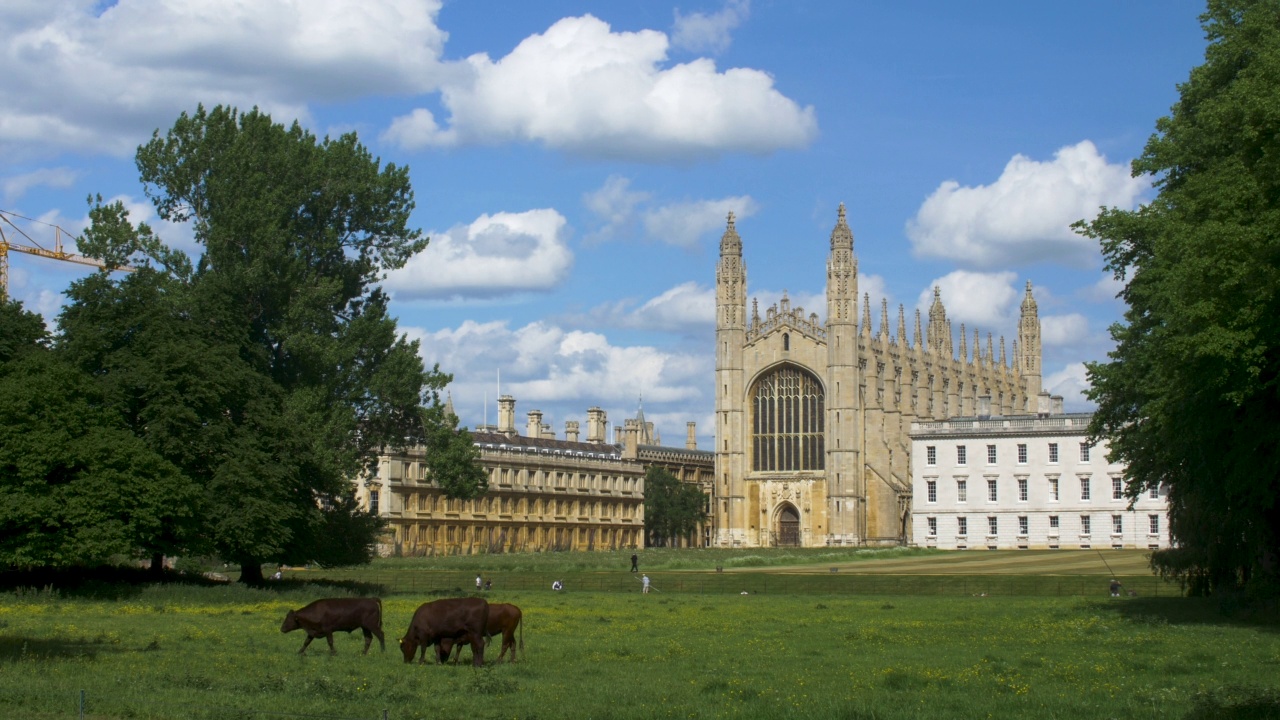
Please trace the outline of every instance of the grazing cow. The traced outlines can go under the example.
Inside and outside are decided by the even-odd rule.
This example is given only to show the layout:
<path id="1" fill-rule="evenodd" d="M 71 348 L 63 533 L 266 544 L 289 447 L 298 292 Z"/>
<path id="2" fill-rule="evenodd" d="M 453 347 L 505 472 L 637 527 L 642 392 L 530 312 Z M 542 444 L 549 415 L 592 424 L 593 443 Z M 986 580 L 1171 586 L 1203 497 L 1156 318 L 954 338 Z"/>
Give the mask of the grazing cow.
<path id="1" fill-rule="evenodd" d="M 496 662 L 500 662 L 510 648 L 510 662 L 516 662 L 516 647 L 515 634 L 518 629 L 520 633 L 519 650 L 523 652 L 522 612 L 516 605 L 502 603 L 490 603 L 489 614 L 485 632 L 486 639 L 501 634 L 503 638 L 500 655 Z M 455 640 L 445 639 L 440 642 L 442 652 L 446 658 L 453 650 L 455 663 L 460 655 L 462 646 L 469 644 L 466 638 Z"/>
<path id="2" fill-rule="evenodd" d="M 448 658 L 441 647 L 441 641 L 466 639 L 474 648 L 473 665 L 479 667 L 483 665 L 484 633 L 488 624 L 489 614 L 489 604 L 483 598 L 456 598 L 438 600 L 421 605 L 415 612 L 407 632 L 400 642 L 405 663 L 411 663 L 418 648 L 422 650 L 420 662 L 425 662 L 426 647 L 436 645 L 437 662 L 442 663 Z"/>
<path id="3" fill-rule="evenodd" d="M 382 628 L 382 606 L 379 598 L 332 598 L 317 600 L 298 610 L 288 611 L 281 628 L 282 634 L 301 628 L 307 632 L 307 637 L 298 654 L 304 654 L 312 639 L 325 636 L 332 654 L 336 654 L 332 634 L 337 631 L 351 632 L 361 628 L 365 639 L 364 654 L 368 652 L 373 636 L 378 638 L 381 648 L 385 652 L 385 643 Z"/>

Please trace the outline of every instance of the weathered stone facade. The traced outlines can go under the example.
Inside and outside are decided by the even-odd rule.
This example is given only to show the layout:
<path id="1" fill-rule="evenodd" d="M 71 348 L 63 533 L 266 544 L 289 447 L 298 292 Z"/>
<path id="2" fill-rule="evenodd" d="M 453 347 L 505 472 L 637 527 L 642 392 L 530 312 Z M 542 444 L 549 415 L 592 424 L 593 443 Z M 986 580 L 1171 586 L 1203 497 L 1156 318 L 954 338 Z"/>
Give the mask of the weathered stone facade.
<path id="1" fill-rule="evenodd" d="M 955 351 L 951 326 L 937 288 L 924 334 L 918 310 L 910 342 L 903 307 L 898 308 L 896 334 L 890 334 L 888 305 L 881 301 L 879 330 L 873 331 L 869 298 L 864 295 L 859 324 L 857 261 L 843 205 L 831 235 L 826 284 L 826 319 L 792 306 L 785 296 L 762 317 L 754 300 L 748 315 L 746 267 L 732 213 L 721 241 L 717 277 L 715 478 L 712 499 L 715 546 L 903 544 L 911 535 L 911 422 L 975 413 L 984 396 L 1002 416 L 1034 413 L 1041 382 L 1041 347 L 1038 311 L 1028 282 L 1011 363 L 1006 358 L 1004 338 L 1000 338 L 998 357 L 991 337 L 974 332 L 971 352 L 961 324 L 959 355 Z"/>
<path id="2" fill-rule="evenodd" d="M 664 466 L 683 481 L 708 485 L 714 463 L 711 452 L 697 450 L 692 426 L 686 448 L 671 448 L 645 442 L 658 439 L 654 428 L 640 414 L 616 428 L 617 443 L 605 443 L 607 417 L 601 408 L 588 409 L 586 441 L 579 441 L 579 421 L 566 421 L 565 439 L 557 439 L 538 410 L 529 411 L 526 434 L 517 433 L 514 422 L 515 399 L 504 395 L 499 401 L 499 424 L 471 432 L 490 485 L 487 494 L 474 500 L 449 500 L 433 480 L 421 446 L 381 457 L 376 474 L 359 482 L 357 495 L 365 507 L 387 519 L 390 531 L 380 551 L 384 554 L 427 555 L 558 550 L 581 551 L 644 547 L 644 474 L 650 465 Z"/>

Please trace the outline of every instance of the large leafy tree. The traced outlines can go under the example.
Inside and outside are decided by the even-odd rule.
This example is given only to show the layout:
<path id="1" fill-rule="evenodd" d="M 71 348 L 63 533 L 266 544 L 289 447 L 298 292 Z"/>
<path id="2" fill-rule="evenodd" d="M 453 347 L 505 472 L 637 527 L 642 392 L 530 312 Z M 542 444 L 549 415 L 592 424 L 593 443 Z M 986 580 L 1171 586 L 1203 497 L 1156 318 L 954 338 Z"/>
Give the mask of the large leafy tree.
<path id="1" fill-rule="evenodd" d="M 696 485 L 681 482 L 677 477 L 667 470 L 658 466 L 652 466 L 646 471 L 644 492 L 645 504 L 645 527 L 649 546 L 676 545 L 679 539 L 691 536 L 706 519 L 706 497 Z"/>
<path id="2" fill-rule="evenodd" d="M 407 223 L 414 204 L 407 169 L 379 163 L 351 134 L 321 141 L 299 126 L 283 127 L 261 112 L 219 107 L 182 115 L 170 129 L 139 148 L 136 164 L 161 218 L 189 225 L 203 252 L 194 265 L 156 240 L 146 226 L 132 226 L 121 206 L 97 204 L 83 250 L 110 263 L 141 262 L 145 269 L 128 279 L 100 287 L 91 279 L 77 288 L 63 324 L 68 350 L 99 376 L 115 373 L 111 393 L 124 401 L 131 427 L 203 485 L 201 534 L 216 553 L 239 564 L 246 582 L 258 581 L 263 561 L 340 563 L 367 559 L 381 525 L 351 502 L 353 478 L 371 469 L 380 450 L 437 433 L 424 425 L 423 409 L 439 406 L 438 391 L 450 378 L 436 369 L 425 372 L 415 344 L 399 334 L 377 281 L 427 244 Z M 191 356 L 211 358 L 202 369 L 190 366 Z"/>
<path id="3" fill-rule="evenodd" d="M 1272 0 L 1211 0 L 1202 19 L 1208 41 L 1204 64 L 1193 70 L 1169 116 L 1160 119 L 1143 155 L 1132 164 L 1135 175 L 1152 175 L 1159 195 L 1149 204 L 1133 212 L 1109 208 L 1080 229 L 1101 242 L 1108 267 L 1125 284 L 1120 296 L 1128 305 L 1124 321 L 1111 329 L 1116 346 L 1108 362 L 1090 364 L 1091 398 L 1099 404 L 1090 432 L 1108 438 L 1113 459 L 1125 462 L 1131 497 L 1155 483 L 1167 487 L 1171 534 L 1177 548 L 1154 555 L 1155 566 L 1204 592 L 1276 577 L 1280 560 L 1280 295 L 1280 29 L 1280 4 Z"/>
<path id="4" fill-rule="evenodd" d="M 69 364 L 47 347 L 43 323 L 38 316 L 23 311 L 18 303 L 0 302 L 0 403 L 0 564 L 19 567 L 60 567 L 98 563 L 111 556 L 164 546 L 171 528 L 187 526 L 193 519 L 198 491 L 177 468 L 130 433 L 92 378 Z"/>

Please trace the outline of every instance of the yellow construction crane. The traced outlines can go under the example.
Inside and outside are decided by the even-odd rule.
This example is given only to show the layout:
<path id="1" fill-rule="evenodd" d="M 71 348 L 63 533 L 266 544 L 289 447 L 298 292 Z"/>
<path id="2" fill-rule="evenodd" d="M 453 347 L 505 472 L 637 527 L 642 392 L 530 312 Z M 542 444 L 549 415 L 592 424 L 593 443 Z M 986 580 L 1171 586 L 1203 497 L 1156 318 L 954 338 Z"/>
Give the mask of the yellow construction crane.
<path id="1" fill-rule="evenodd" d="M 63 236 L 72 237 L 70 233 L 59 226 L 25 217 L 11 212 L 0 210 L 0 301 L 8 297 L 8 254 L 11 250 L 47 258 L 97 267 L 106 267 L 103 263 L 95 259 L 63 250 Z M 14 222 L 16 220 L 52 228 L 54 241 L 52 250 L 45 248 Z M 129 266 L 121 266 L 114 269 L 128 272 L 135 269 Z M 14 242 L 19 236 L 26 239 L 29 244 Z"/>

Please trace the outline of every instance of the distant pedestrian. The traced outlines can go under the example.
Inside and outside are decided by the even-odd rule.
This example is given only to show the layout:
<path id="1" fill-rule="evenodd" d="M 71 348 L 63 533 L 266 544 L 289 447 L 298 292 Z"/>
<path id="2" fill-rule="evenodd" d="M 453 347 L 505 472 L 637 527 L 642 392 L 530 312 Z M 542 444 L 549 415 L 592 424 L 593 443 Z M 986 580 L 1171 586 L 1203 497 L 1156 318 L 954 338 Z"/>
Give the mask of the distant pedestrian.
<path id="1" fill-rule="evenodd" d="M 642 593 L 646 594 L 650 592 L 651 582 L 649 578 L 646 573 L 645 575 L 642 575 Z"/>
<path id="2" fill-rule="evenodd" d="M 486 580 L 484 583 L 484 588 L 482 588 L 486 591 L 491 590 L 492 586 L 492 584 L 491 580 Z"/>
<path id="3" fill-rule="evenodd" d="M 551 586 L 553 591 L 559 591 L 563 590 L 563 584 L 561 580 L 554 580 Z"/>
<path id="4" fill-rule="evenodd" d="M 1110 592 L 1111 597 L 1120 597 L 1121 585 L 1116 579 L 1112 579 L 1109 586 Z"/>
<path id="5" fill-rule="evenodd" d="M 477 590 L 483 590 L 483 581 L 481 575 L 477 574 L 475 581 L 475 585 Z"/>
<path id="6" fill-rule="evenodd" d="M 638 554 L 632 554 L 630 560 L 631 558 L 631 569 L 630 571 L 634 573 L 638 571 Z"/>

